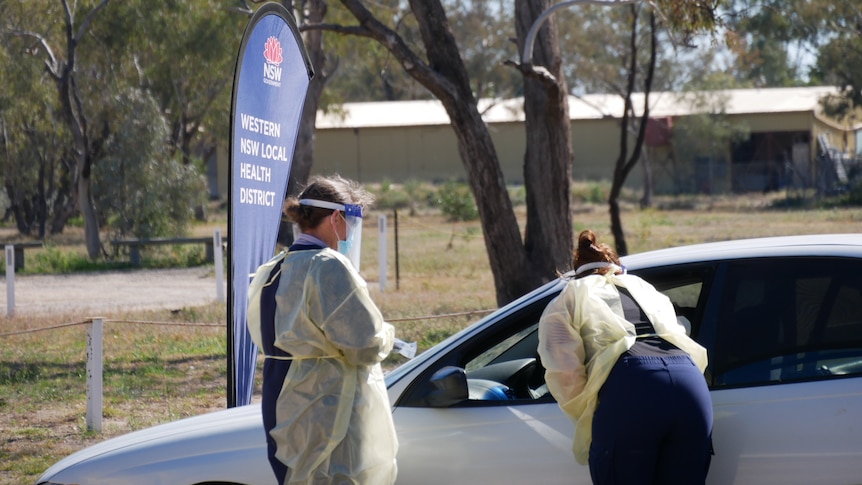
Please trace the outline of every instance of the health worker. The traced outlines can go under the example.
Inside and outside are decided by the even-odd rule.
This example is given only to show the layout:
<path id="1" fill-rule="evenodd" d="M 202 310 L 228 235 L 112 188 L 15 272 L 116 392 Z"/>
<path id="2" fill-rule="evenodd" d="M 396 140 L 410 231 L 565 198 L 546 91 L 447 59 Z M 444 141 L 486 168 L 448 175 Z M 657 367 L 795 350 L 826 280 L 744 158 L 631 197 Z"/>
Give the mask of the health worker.
<path id="1" fill-rule="evenodd" d="M 396 456 L 398 446 L 388 396 L 380 363 L 394 346 L 394 327 L 384 321 L 352 259 L 358 264 L 362 212 L 374 198 L 354 182 L 338 176 L 314 178 L 298 197 L 286 199 L 284 213 L 298 228 L 299 234 L 289 248 L 258 269 L 249 288 L 248 328 L 252 338 L 265 354 L 263 374 L 262 411 L 270 462 L 279 484 L 393 484 L 397 475 Z"/>
<path id="2" fill-rule="evenodd" d="M 573 449 L 577 462 L 589 465 L 592 482 L 597 485 L 695 485 L 704 483 L 711 460 L 713 416 L 711 400 L 703 373 L 707 365 L 706 350 L 689 337 L 677 318 L 672 302 L 648 283 L 635 275 L 626 274 L 615 251 L 605 244 L 598 244 L 594 232 L 587 230 L 580 233 L 574 257 L 575 276 L 557 297 L 548 304 L 539 322 L 539 354 L 546 371 L 546 383 L 562 409 L 576 423 Z"/>

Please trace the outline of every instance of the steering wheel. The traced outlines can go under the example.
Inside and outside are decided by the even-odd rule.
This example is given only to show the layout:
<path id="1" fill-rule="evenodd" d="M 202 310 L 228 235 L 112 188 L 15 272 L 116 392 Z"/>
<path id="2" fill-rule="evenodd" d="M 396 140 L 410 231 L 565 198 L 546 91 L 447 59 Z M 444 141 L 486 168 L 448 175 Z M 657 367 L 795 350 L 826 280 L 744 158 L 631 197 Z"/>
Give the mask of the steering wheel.
<path id="1" fill-rule="evenodd" d="M 537 381 L 543 380 L 542 368 L 536 358 L 531 359 L 522 359 L 521 364 L 507 380 L 506 384 L 514 391 L 516 398 L 521 399 L 535 399 L 534 388 L 540 386 L 542 383 Z"/>

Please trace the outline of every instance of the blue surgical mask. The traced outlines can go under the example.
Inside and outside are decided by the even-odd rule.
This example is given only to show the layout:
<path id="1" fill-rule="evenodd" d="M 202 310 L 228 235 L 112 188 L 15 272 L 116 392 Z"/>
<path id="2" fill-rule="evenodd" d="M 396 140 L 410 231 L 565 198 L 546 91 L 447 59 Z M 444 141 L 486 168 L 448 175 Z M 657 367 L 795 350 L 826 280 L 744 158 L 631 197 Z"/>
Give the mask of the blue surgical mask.
<path id="1" fill-rule="evenodd" d="M 352 244 L 350 240 L 339 240 L 337 244 L 337 248 L 338 252 L 347 257 L 349 257 Z"/>

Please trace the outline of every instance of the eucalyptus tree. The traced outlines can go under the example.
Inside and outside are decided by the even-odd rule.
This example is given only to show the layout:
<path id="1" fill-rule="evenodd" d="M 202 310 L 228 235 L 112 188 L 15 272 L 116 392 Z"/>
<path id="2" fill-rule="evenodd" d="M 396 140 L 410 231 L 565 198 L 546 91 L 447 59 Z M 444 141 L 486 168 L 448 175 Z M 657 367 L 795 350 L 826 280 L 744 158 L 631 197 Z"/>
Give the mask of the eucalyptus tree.
<path id="1" fill-rule="evenodd" d="M 305 46 L 315 70 L 305 101 L 287 194 L 295 194 L 308 178 L 313 161 L 314 122 L 318 109 L 337 111 L 343 102 L 354 101 L 425 99 L 431 97 L 431 93 L 402 69 L 396 57 L 382 45 L 370 39 L 336 35 L 323 29 L 320 25 L 340 25 L 350 21 L 352 17 L 343 7 L 330 9 L 327 0 L 307 0 L 295 1 L 283 0 L 282 4 L 292 12 L 299 23 Z M 452 8 L 452 20 L 457 24 L 454 30 L 460 44 L 465 46 L 468 70 L 476 81 L 473 88 L 479 97 L 508 97 L 514 95 L 521 87 L 513 70 L 504 68 L 502 63 L 509 51 L 511 41 L 506 28 L 511 24 L 512 12 L 505 0 L 482 0 L 470 2 L 447 2 Z M 417 42 L 419 32 L 410 12 L 402 9 L 398 2 L 384 2 L 371 6 L 379 15 L 390 16 L 404 39 L 414 48 L 421 48 Z"/>
<path id="2" fill-rule="evenodd" d="M 862 8 L 858 1 L 850 0 L 815 1 L 806 2 L 808 8 L 803 10 L 803 4 L 794 6 L 809 27 L 809 32 L 816 32 L 816 37 L 809 36 L 808 40 L 813 38 L 817 48 L 817 57 L 812 70 L 812 77 L 837 88 L 840 95 L 826 101 L 826 106 L 830 114 L 840 117 L 847 117 L 855 121 L 860 120 L 859 109 L 862 105 Z"/>
<path id="3" fill-rule="evenodd" d="M 820 36 L 816 23 L 812 21 L 812 15 L 819 16 L 818 11 L 830 12 L 828 16 L 834 15 L 834 7 L 845 0 L 822 2 L 788 2 L 780 0 L 733 0 L 727 12 L 728 45 L 733 56 L 732 71 L 739 81 L 757 87 L 774 87 L 802 85 L 808 76 L 807 59 L 814 58 L 817 40 Z"/>
<path id="4" fill-rule="evenodd" d="M 229 139 L 230 98 L 236 57 L 247 18 L 225 7 L 214 7 L 212 2 L 200 0 L 157 2 L 142 0 L 125 0 L 112 5 L 110 13 L 95 26 L 93 34 L 110 56 L 112 75 L 133 87 L 147 90 L 155 97 L 170 126 L 168 142 L 172 153 L 178 152 L 186 164 L 213 156 L 220 140 Z"/>
<path id="5" fill-rule="evenodd" d="M 2 2 L 4 47 L 11 61 L 2 63 L 2 73 L 27 82 L 3 84 L 14 89 L 13 102 L 0 107 L 7 128 L 4 140 L 7 168 L 14 155 L 16 169 L 5 179 L 7 187 L 14 187 L 10 197 L 25 219 L 29 199 L 46 199 L 49 231 L 59 232 L 71 214 L 83 215 L 88 254 L 94 258 L 101 253 L 100 231 L 107 224 L 112 232 L 129 225 L 111 226 L 119 221 L 117 199 L 93 191 L 109 188 L 99 176 L 108 177 L 117 147 L 132 146 L 119 140 L 123 137 L 137 137 L 140 133 L 122 132 L 131 126 L 124 117 L 126 105 L 140 93 L 156 101 L 161 115 L 145 120 L 154 125 L 169 123 L 164 139 L 157 141 L 165 150 L 149 152 L 159 160 L 145 160 L 130 156 L 126 161 L 137 160 L 146 167 L 159 166 L 162 174 L 187 184 L 183 190 L 157 184 L 142 188 L 155 194 L 157 188 L 185 195 L 195 190 L 195 201 L 206 196 L 197 176 L 180 176 L 171 164 L 177 160 L 199 172 L 200 164 L 192 163 L 213 153 L 219 140 L 228 139 L 230 92 L 236 55 L 246 19 L 203 0 L 152 3 L 138 0 L 69 2 L 65 0 L 35 0 L 31 2 Z M 137 221 L 134 232 L 149 232 L 144 227 L 170 228 L 186 216 L 164 210 L 163 215 L 176 221 Z M 21 178 L 35 169 L 32 161 L 45 159 L 40 177 Z M 28 155 L 36 150 L 25 145 L 24 135 L 46 155 Z M 40 120 L 27 129 L 27 116 Z M 51 86 L 54 95 L 45 95 L 45 86 Z M 121 186 L 116 189 L 140 190 L 140 187 Z M 36 128 L 41 129 L 41 139 L 36 143 Z M 177 200 L 188 204 L 189 196 Z"/>
<path id="6" fill-rule="evenodd" d="M 69 164 L 72 190 L 84 222 L 85 241 L 88 254 L 91 258 L 98 257 L 101 250 L 99 222 L 91 193 L 94 155 L 99 149 L 100 138 L 97 127 L 92 126 L 89 119 L 90 109 L 84 94 L 86 90 L 87 66 L 78 65 L 80 51 L 88 49 L 90 40 L 87 35 L 92 24 L 107 4 L 108 0 L 69 4 L 68 0 L 60 0 L 56 3 L 44 1 L 30 2 L 13 11 L 13 6 L 7 6 L 15 16 L 6 16 L 5 35 L 23 38 L 29 41 L 26 45 L 18 46 L 19 51 L 12 51 L 12 55 L 19 56 L 25 62 L 36 62 L 42 65 L 56 92 L 57 105 L 49 107 L 58 113 L 58 119 L 62 120 L 71 140 L 71 156 L 64 161 Z M 38 15 L 44 12 L 48 15 Z"/>
<path id="7" fill-rule="evenodd" d="M 369 38 L 386 48 L 398 62 L 402 69 L 440 101 L 449 116 L 483 227 L 485 244 L 494 278 L 498 303 L 508 302 L 554 276 L 556 272 L 568 266 L 572 244 L 569 201 L 570 167 L 570 148 L 564 146 L 569 138 L 556 130 L 569 124 L 567 112 L 561 108 L 567 89 L 559 68 L 559 55 L 555 52 L 556 34 L 549 30 L 538 38 L 548 56 L 543 59 L 550 66 L 524 66 L 512 62 L 524 75 L 533 78 L 544 85 L 545 93 L 533 92 L 534 99 L 525 103 L 525 109 L 535 108 L 555 118 L 548 136 L 535 138 L 555 146 L 528 150 L 525 166 L 556 182 L 552 187 L 538 185 L 544 177 L 525 177 L 528 200 L 530 218 L 522 238 L 492 139 L 479 111 L 476 89 L 466 65 L 464 51 L 453 31 L 449 13 L 453 5 L 483 2 L 443 2 L 439 0 L 408 0 L 409 15 L 399 15 L 401 2 L 365 2 L 358 0 L 339 0 L 355 20 L 349 24 L 323 24 L 315 27 L 343 34 Z M 661 3 L 671 7 L 670 18 L 677 26 L 699 26 L 712 17 L 711 2 L 688 2 L 667 0 Z M 526 0 L 515 10 L 526 17 L 517 20 L 519 32 L 551 4 L 544 0 Z M 531 130 L 541 127 L 531 122 Z"/>
<path id="8" fill-rule="evenodd" d="M 51 83 L 43 80 L 43 68 L 40 64 L 20 61 L 22 38 L 5 37 L 6 42 L 0 47 L 0 85 L 5 86 L 0 94 L 0 175 L 8 201 L 7 214 L 14 218 L 17 229 L 22 234 L 33 234 L 42 239 L 48 234 L 61 232 L 67 219 L 73 214 L 75 208 L 68 162 L 73 155 L 68 148 L 66 127 L 51 111 L 56 99 L 56 91 Z"/>
<path id="9" fill-rule="evenodd" d="M 674 78 L 675 55 L 678 49 L 693 48 L 692 35 L 700 31 L 714 31 L 717 22 L 716 11 L 722 0 L 687 2 L 668 0 L 648 2 L 582 2 L 586 5 L 560 12 L 561 24 L 566 25 L 564 40 L 564 60 L 576 92 L 598 92 L 615 94 L 621 98 L 623 107 L 619 123 L 619 150 L 613 165 L 612 179 L 608 199 L 611 232 L 614 237 L 616 251 L 623 256 L 628 253 L 619 200 L 625 181 L 639 162 L 644 170 L 644 194 L 641 200 L 642 207 L 650 204 L 652 191 L 650 162 L 644 147 L 646 131 L 652 102 L 651 93 L 657 90 L 679 87 Z M 632 99 L 635 92 L 643 95 L 643 106 L 635 106 Z M 602 116 L 613 114 L 596 107 Z"/>
<path id="10" fill-rule="evenodd" d="M 478 209 L 484 232 L 485 243 L 494 279 L 498 302 L 505 303 L 525 293 L 543 281 L 553 277 L 555 268 L 540 267 L 531 263 L 530 254 L 538 254 L 544 241 L 536 241 L 537 247 L 528 253 L 523 244 L 496 151 L 489 132 L 478 109 L 476 94 L 467 71 L 461 49 L 452 32 L 443 3 L 438 0 L 412 0 L 408 2 L 411 16 L 404 17 L 404 23 L 394 23 L 395 11 L 373 11 L 359 0 L 341 0 L 341 4 L 353 17 L 355 23 L 348 25 L 329 24 L 320 27 L 335 32 L 369 38 L 383 46 L 391 53 L 405 71 L 440 101 L 449 115 L 458 142 L 459 150 Z M 570 214 L 562 212 L 560 207 L 545 207 L 547 218 L 568 218 Z M 559 248 L 546 247 L 546 254 L 560 254 Z M 537 230 L 538 221 L 534 221 L 529 230 Z M 404 24 L 416 26 L 416 31 L 410 30 Z M 399 2 L 392 2 L 394 9 Z M 411 35 L 418 31 L 418 38 Z"/>
<path id="11" fill-rule="evenodd" d="M 515 2 L 515 22 L 518 52 L 522 54 L 520 63 L 508 62 L 523 74 L 524 108 L 526 139 L 526 152 L 524 156 L 524 176 L 526 191 L 527 218 L 523 246 L 529 264 L 540 268 L 544 277 L 571 269 L 574 244 L 571 211 L 571 186 L 573 154 L 567 83 L 560 52 L 556 22 L 544 22 L 536 33 L 535 45 L 528 45 L 530 32 L 543 13 L 551 7 L 551 1 L 519 0 Z"/>
<path id="12" fill-rule="evenodd" d="M 620 6 L 608 3 L 599 6 L 585 6 L 576 11 L 567 11 L 567 24 L 573 26 L 567 38 L 567 64 L 573 77 L 578 83 L 580 91 L 592 90 L 613 94 L 621 97 L 623 108 L 619 123 L 618 154 L 613 163 L 612 179 L 608 199 L 611 232 L 614 238 L 616 251 L 622 256 L 628 253 L 619 200 L 626 179 L 638 162 L 644 170 L 644 189 L 641 206 L 650 205 L 652 190 L 651 169 L 644 145 L 646 128 L 650 115 L 650 98 L 656 79 L 656 71 L 667 64 L 661 61 L 663 52 L 672 50 L 668 42 L 662 42 L 662 29 L 657 19 L 657 12 L 647 3 L 632 3 Z M 634 107 L 633 98 L 634 93 L 643 93 L 643 106 Z"/>
<path id="13" fill-rule="evenodd" d="M 757 86 L 774 86 L 810 84 L 825 84 L 835 86 L 839 93 L 824 100 L 824 105 L 830 115 L 840 118 L 846 116 L 858 119 L 856 111 L 862 104 L 862 23 L 862 7 L 858 0 L 814 0 L 802 2 L 788 2 L 777 0 L 733 0 L 729 17 L 736 76 Z"/>
<path id="14" fill-rule="evenodd" d="M 182 162 L 182 154 L 174 150 L 166 141 L 170 139 L 170 126 L 152 92 L 142 89 L 131 88 L 118 93 L 114 98 L 115 112 L 107 122 L 111 126 L 98 160 L 98 175 L 94 177 L 93 192 L 107 231 L 113 237 L 121 238 L 130 235 L 143 238 L 182 234 L 191 223 L 195 215 L 194 208 L 201 204 L 206 194 L 204 179 L 195 166 Z"/>
<path id="15" fill-rule="evenodd" d="M 326 38 L 323 31 L 315 29 L 301 29 L 303 41 L 315 74 L 310 81 L 303 106 L 287 188 L 286 195 L 298 195 L 308 179 L 313 165 L 315 126 L 316 117 L 321 105 L 326 106 L 323 98 L 334 71 L 339 68 L 339 60 L 332 46 L 339 47 L 338 43 Z M 322 23 L 329 13 L 327 0 L 283 0 L 282 3 L 294 16 L 299 25 L 316 24 Z M 286 223 L 279 237 L 282 243 L 290 243 L 293 234 Z"/>

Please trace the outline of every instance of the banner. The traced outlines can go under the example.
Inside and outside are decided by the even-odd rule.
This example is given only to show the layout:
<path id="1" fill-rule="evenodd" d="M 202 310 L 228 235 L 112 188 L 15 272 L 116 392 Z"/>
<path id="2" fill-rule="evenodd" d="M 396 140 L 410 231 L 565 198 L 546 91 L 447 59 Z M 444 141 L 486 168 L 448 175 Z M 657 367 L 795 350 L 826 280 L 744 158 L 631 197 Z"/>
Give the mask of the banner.
<path id="1" fill-rule="evenodd" d="M 246 29 L 240 48 L 235 72 L 231 116 L 228 241 L 229 295 L 227 313 L 228 407 L 250 404 L 252 396 L 258 349 L 251 340 L 247 328 L 248 285 L 255 269 L 274 255 L 285 195 L 304 101 L 313 70 L 295 22 L 289 12 L 278 3 L 267 3 L 254 13 Z"/>

